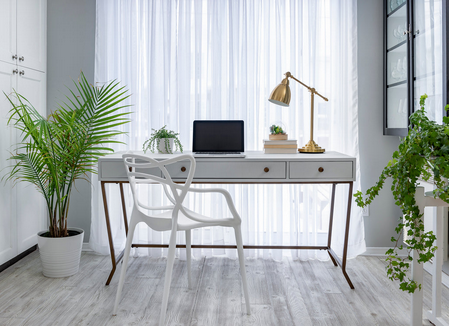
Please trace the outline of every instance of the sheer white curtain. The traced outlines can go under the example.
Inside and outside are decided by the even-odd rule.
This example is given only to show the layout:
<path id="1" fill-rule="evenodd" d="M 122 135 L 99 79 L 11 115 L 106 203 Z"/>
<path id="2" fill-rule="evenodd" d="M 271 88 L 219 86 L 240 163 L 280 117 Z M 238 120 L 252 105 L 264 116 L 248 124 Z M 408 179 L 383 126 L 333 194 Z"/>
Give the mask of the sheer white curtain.
<path id="1" fill-rule="evenodd" d="M 338 151 L 357 157 L 357 180 L 353 189 L 360 189 L 357 111 L 357 37 L 356 0 L 293 0 L 255 1 L 233 0 L 210 1 L 202 0 L 133 0 L 97 0 L 97 9 L 95 81 L 101 83 L 116 79 L 129 88 L 132 122 L 123 128 L 129 133 L 121 139 L 127 145 L 117 146 L 116 150 L 139 150 L 153 128 L 157 129 L 165 125 L 170 129 L 180 133 L 180 139 L 186 150 L 192 147 L 192 121 L 196 119 L 241 119 L 245 121 L 246 150 L 262 150 L 262 140 L 268 137 L 269 126 L 277 121 L 283 123 L 290 137 L 296 139 L 301 147 L 309 140 L 310 104 L 310 93 L 295 81 L 291 83 L 292 99 L 289 109 L 273 105 L 267 99 L 271 91 L 282 79 L 287 71 L 328 98 L 329 103 L 315 97 L 315 141 L 328 151 Z M 231 193 L 243 220 L 242 229 L 245 244 L 265 244 L 324 245 L 327 241 L 328 220 L 331 185 L 224 185 Z M 92 204 L 91 248 L 102 253 L 108 253 L 108 245 L 100 186 L 94 175 Z M 337 191 L 333 239 L 333 246 L 337 253 L 342 253 L 348 186 L 339 185 Z M 122 223 L 118 186 L 106 185 L 115 244 L 123 247 L 125 235 Z M 363 222 L 360 210 L 353 204 L 348 256 L 353 257 L 365 251 Z M 233 232 L 219 227 L 194 231 L 193 244 L 234 244 Z M 187 205 L 211 215 L 226 208 L 218 204 L 216 199 L 190 197 Z M 169 235 L 151 230 L 144 226 L 135 233 L 135 243 L 167 243 Z M 246 250 L 248 256 L 282 258 L 282 250 Z M 325 251 L 291 251 L 292 257 L 328 259 Z M 142 190 L 141 195 L 155 203 L 163 201 L 163 196 L 158 189 Z M 195 250 L 194 255 L 235 254 L 235 250 Z M 165 249 L 139 249 L 138 254 L 164 255 Z M 181 232 L 179 241 L 183 244 L 184 236 Z"/>

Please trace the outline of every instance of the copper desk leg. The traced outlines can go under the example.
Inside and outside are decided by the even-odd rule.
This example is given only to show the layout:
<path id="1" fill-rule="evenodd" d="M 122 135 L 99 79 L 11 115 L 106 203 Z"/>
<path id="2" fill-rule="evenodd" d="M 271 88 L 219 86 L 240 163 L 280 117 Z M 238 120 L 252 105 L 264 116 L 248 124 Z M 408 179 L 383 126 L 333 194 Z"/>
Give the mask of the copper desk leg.
<path id="1" fill-rule="evenodd" d="M 332 186 L 331 201 L 330 216 L 329 227 L 328 238 L 328 242 L 327 244 L 328 248 L 331 248 L 331 246 L 332 231 L 333 223 L 334 207 L 335 201 L 335 197 L 336 183 L 333 183 Z M 338 266 L 336 261 L 332 254 L 331 253 L 329 249 L 328 251 L 327 251 L 334 265 L 334 266 Z"/>
<path id="2" fill-rule="evenodd" d="M 111 228 L 109 214 L 106 196 L 105 188 L 105 184 L 102 180 L 101 185 L 101 186 L 103 201 L 105 214 L 106 224 L 109 242 L 111 260 L 112 262 L 112 269 L 107 280 L 106 285 L 110 285 L 109 284 L 114 274 L 116 269 L 117 264 L 121 259 L 123 254 L 122 252 L 116 260 L 114 246 L 112 238 Z"/>
<path id="3" fill-rule="evenodd" d="M 347 258 L 348 242 L 349 235 L 350 221 L 351 210 L 352 200 L 353 186 L 353 182 L 350 182 L 349 185 L 348 201 L 347 212 L 346 221 L 345 232 L 343 253 L 342 268 L 343 275 L 344 275 L 351 289 L 355 289 L 347 273 L 346 272 L 346 262 Z"/>
<path id="4" fill-rule="evenodd" d="M 335 199 L 335 188 L 336 184 L 333 184 L 332 192 L 331 205 L 331 210 L 329 230 L 328 241 L 328 252 L 331 259 L 335 266 L 340 266 L 343 274 L 349 285 L 351 289 L 354 289 L 354 286 L 349 277 L 346 271 L 347 252 L 348 240 L 349 236 L 350 220 L 352 200 L 353 182 L 349 182 L 349 187 L 348 199 L 347 208 L 347 213 L 346 218 L 345 233 L 343 247 L 343 255 L 341 260 L 336 254 L 331 247 L 332 224 L 333 222 L 333 211 Z"/>

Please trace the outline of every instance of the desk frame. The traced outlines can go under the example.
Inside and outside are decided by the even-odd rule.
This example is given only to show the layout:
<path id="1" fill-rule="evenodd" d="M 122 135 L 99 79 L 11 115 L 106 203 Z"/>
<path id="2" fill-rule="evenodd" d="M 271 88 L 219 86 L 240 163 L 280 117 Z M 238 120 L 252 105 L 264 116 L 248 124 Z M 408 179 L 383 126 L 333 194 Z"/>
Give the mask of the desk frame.
<path id="1" fill-rule="evenodd" d="M 294 249 L 327 250 L 332 262 L 336 266 L 340 266 L 343 274 L 351 289 L 355 288 L 346 271 L 347 251 L 349 233 L 353 185 L 353 181 L 313 182 L 299 182 L 293 181 L 288 183 L 291 184 L 332 184 L 331 203 L 329 226 L 328 239 L 327 246 L 282 246 L 260 245 L 244 245 L 243 249 Z M 341 261 L 331 246 L 332 232 L 334 211 L 336 186 L 338 184 L 349 184 L 346 219 L 345 232 L 343 247 L 343 255 Z M 123 185 L 129 181 L 101 181 L 101 188 L 105 214 L 108 237 L 109 241 L 110 253 L 112 264 L 112 269 L 106 282 L 106 285 L 109 285 L 119 263 L 123 257 L 124 250 L 116 257 L 112 236 L 108 206 L 105 189 L 105 183 L 112 183 L 119 184 L 122 207 L 126 236 L 128 232 L 128 221 L 125 204 Z M 191 248 L 209 248 L 236 249 L 236 245 L 192 245 Z M 132 244 L 133 248 L 141 247 L 154 248 L 167 248 L 168 244 Z M 220 182 L 221 184 L 254 184 L 251 182 Z M 193 182 L 193 184 L 218 184 L 219 182 Z M 268 180 L 266 183 L 259 182 L 259 184 L 288 184 L 279 182 L 272 182 Z M 186 246 L 177 244 L 176 248 L 186 248 Z"/>

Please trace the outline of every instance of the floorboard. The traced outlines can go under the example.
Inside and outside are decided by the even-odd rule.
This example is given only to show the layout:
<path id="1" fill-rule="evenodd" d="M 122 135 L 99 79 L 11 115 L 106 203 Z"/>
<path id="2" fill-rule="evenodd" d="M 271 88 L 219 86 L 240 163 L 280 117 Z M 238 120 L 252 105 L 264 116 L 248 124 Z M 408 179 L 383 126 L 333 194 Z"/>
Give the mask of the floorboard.
<path id="1" fill-rule="evenodd" d="M 314 326 L 321 325 L 338 326 L 409 325 L 410 311 L 410 298 L 408 294 L 399 290 L 399 282 L 390 282 L 385 273 L 386 264 L 383 257 L 360 257 L 348 261 L 348 273 L 355 286 L 355 290 L 350 289 L 340 269 L 329 262 L 293 260 L 285 256 L 282 261 L 259 259 L 246 259 L 246 273 L 250 292 L 251 315 L 247 315 L 246 311 L 238 260 L 219 257 L 203 258 L 192 261 L 192 289 L 188 288 L 186 261 L 175 260 L 165 325 L 174 326 L 209 326 L 214 325 L 249 326 L 253 325 Z M 112 264 L 108 257 L 83 251 L 79 272 L 74 276 L 58 279 L 43 277 L 38 250 L 0 273 L 0 326 L 26 326 L 118 325 L 158 325 L 166 264 L 166 258 L 130 257 L 126 280 L 117 316 L 111 316 L 122 263 L 118 269 L 109 286 L 104 285 Z M 431 307 L 431 276 L 425 272 L 423 285 L 424 297 L 423 317 Z M 442 286 L 442 309 L 445 320 L 449 322 L 449 289 Z M 431 325 L 425 318 L 422 325 Z"/>

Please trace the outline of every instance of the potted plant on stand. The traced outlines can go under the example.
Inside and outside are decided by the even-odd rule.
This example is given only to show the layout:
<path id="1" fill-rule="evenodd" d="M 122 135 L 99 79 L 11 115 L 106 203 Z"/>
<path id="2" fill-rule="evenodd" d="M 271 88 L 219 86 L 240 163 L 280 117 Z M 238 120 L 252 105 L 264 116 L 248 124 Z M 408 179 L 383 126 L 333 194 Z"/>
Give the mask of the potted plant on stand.
<path id="1" fill-rule="evenodd" d="M 399 223 L 396 229 L 398 236 L 391 239 L 396 244 L 386 252 L 387 274 L 390 280 L 400 280 L 400 289 L 412 293 L 417 289 L 421 289 L 421 285 L 406 276 L 412 259 L 412 250 L 418 251 L 418 263 L 425 263 L 433 258 L 436 247 L 434 243 L 436 237 L 432 231 L 424 232 L 424 221 L 415 200 L 415 193 L 420 179 L 433 182 L 435 186 L 434 195 L 449 204 L 449 118 L 444 116 L 442 125 L 429 120 L 425 112 L 424 106 L 427 96 L 423 95 L 420 100 L 421 108 L 410 116 L 410 128 L 407 136 L 402 139 L 398 151 L 393 152 L 393 157 L 384 168 L 376 185 L 367 190 L 365 199 L 360 191 L 355 194 L 357 204 L 361 207 L 369 205 L 379 193 L 385 181 L 389 177 L 393 179 L 391 189 L 397 206 L 401 208 L 403 216 L 399 218 Z M 398 257 L 398 251 L 405 247 L 409 255 L 405 258 Z M 407 228 L 409 239 L 404 239 L 405 246 L 403 246 L 401 240 L 404 228 Z"/>
<path id="2" fill-rule="evenodd" d="M 154 154 L 156 149 L 158 153 L 167 154 L 173 154 L 173 148 L 175 143 L 176 149 L 178 149 L 183 153 L 183 147 L 178 137 L 179 133 L 175 133 L 175 132 L 171 130 L 167 130 L 166 125 L 158 130 L 152 128 L 153 132 L 150 138 L 144 142 L 143 147 L 144 154 L 147 150 L 151 150 Z"/>
<path id="3" fill-rule="evenodd" d="M 84 230 L 68 227 L 68 213 L 71 193 L 75 180 L 82 179 L 89 181 L 88 172 L 96 173 L 94 168 L 99 157 L 114 150 L 104 145 L 108 143 L 119 143 L 111 138 L 124 132 L 112 129 L 130 121 L 126 116 L 130 112 L 121 112 L 122 108 L 129 106 L 120 104 L 128 97 L 127 91 L 116 82 L 111 82 L 101 87 L 90 86 L 82 72 L 79 81 L 75 83 L 78 95 L 71 91 L 71 97 L 47 118 L 41 116 L 26 98 L 15 92 L 7 97 L 12 106 L 8 122 L 22 133 L 23 138 L 10 158 L 15 164 L 12 169 L 4 178 L 18 182 L 28 182 L 34 185 L 43 196 L 46 202 L 49 220 L 49 229 L 38 233 L 38 243 L 44 275 L 50 277 L 66 277 L 78 272 Z"/>

